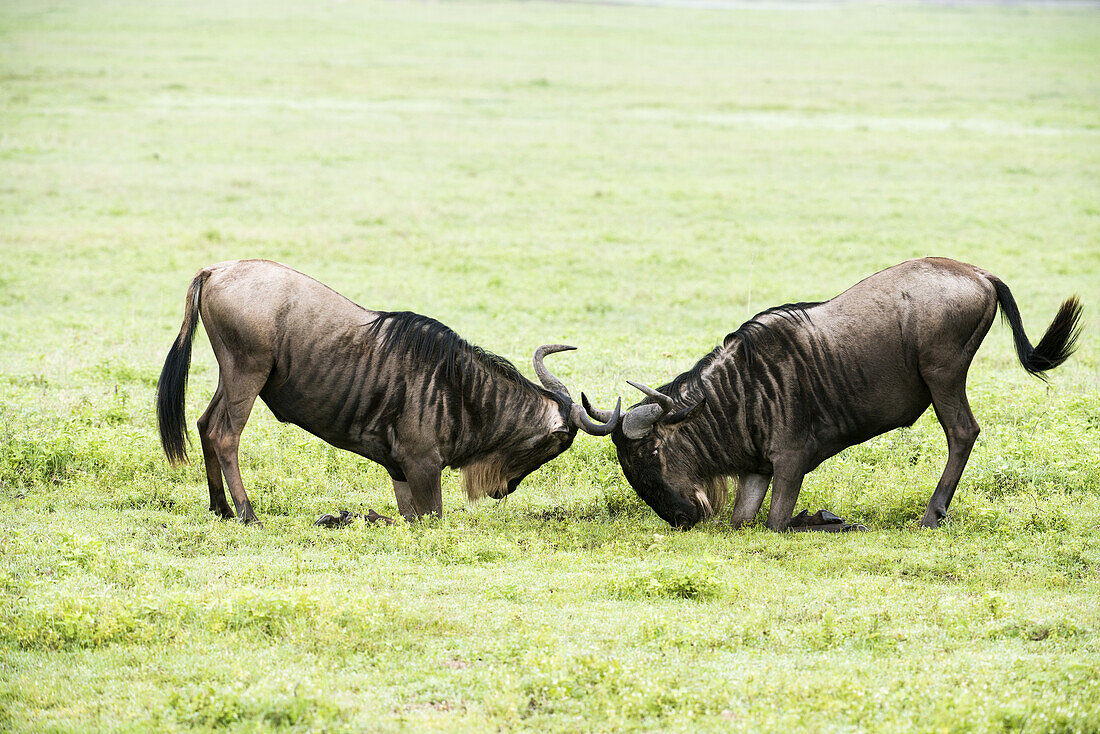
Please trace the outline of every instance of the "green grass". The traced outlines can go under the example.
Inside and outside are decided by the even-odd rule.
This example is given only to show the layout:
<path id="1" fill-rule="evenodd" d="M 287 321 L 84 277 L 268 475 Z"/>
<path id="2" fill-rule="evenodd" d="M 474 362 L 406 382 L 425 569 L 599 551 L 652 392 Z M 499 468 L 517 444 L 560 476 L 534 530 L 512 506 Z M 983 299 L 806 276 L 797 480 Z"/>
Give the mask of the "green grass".
<path id="1" fill-rule="evenodd" d="M 192 3 L 171 10 L 145 3 L 6 2 L 0 10 L 0 642 L 0 729 L 36 731 L 257 730 L 1100 731 L 1100 178 L 1100 13 L 1086 8 L 815 5 L 722 11 L 544 4 Z M 314 529 L 316 516 L 342 508 L 395 513 L 393 493 L 381 468 L 324 444 L 256 408 L 241 449 L 244 479 L 264 530 L 213 519 L 200 467 L 169 468 L 155 436 L 152 397 L 161 362 L 179 326 L 188 278 L 211 261 L 256 256 L 282 260 L 370 307 L 419 310 L 522 366 L 540 343 L 575 343 L 581 350 L 552 358 L 555 372 L 605 405 L 634 395 L 624 379 L 658 383 L 685 369 L 753 312 L 777 303 L 825 298 L 898 260 L 935 253 L 985 266 L 1011 284 L 1033 340 L 1074 291 L 1087 306 L 1081 351 L 1044 386 L 1017 365 L 1007 328 L 995 324 L 971 371 L 971 402 L 983 430 L 944 529 L 924 533 L 916 525 L 947 456 L 934 416 L 841 454 L 808 477 L 799 507 L 826 507 L 874 530 L 845 536 L 783 535 L 711 525 L 676 534 L 638 500 L 619 472 L 610 442 L 585 436 L 503 502 L 466 507 L 456 474 L 445 474 L 445 519 L 409 526 Z M 200 330 L 187 404 L 193 422 L 214 388 L 215 362 Z"/>

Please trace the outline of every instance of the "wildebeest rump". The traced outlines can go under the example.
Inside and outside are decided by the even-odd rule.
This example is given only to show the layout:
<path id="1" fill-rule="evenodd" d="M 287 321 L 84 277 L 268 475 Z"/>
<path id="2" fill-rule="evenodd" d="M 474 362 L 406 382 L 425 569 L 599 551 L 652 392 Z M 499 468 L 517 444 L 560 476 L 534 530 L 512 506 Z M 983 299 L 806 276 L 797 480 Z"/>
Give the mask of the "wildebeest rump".
<path id="1" fill-rule="evenodd" d="M 173 463 L 186 460 L 184 398 L 194 332 L 200 314 L 219 366 L 219 381 L 210 404 L 197 422 L 210 493 L 210 509 L 227 518 L 233 517 L 221 479 L 224 475 L 241 521 L 257 521 L 241 480 L 238 459 L 239 439 L 258 395 L 280 421 L 293 423 L 334 445 L 381 463 L 392 479 L 399 511 L 408 519 L 442 512 L 441 471 L 446 466 L 462 469 L 468 497 L 505 497 L 528 474 L 570 447 L 578 429 L 606 436 L 620 419 L 618 404 L 606 426 L 591 421 L 564 386 L 543 364 L 545 355 L 574 348 L 549 344 L 536 350 L 533 362 L 542 387 L 526 379 L 509 361 L 469 344 L 440 322 L 415 313 L 366 310 L 317 281 L 280 264 L 260 259 L 217 263 L 199 271 L 188 288 L 182 328 L 165 361 L 157 389 L 158 424 L 164 451 Z"/>
<path id="2" fill-rule="evenodd" d="M 1081 307 L 1076 297 L 1067 298 L 1037 347 L 1029 343 L 1009 286 L 980 268 L 940 257 L 907 261 L 869 277 L 828 302 L 789 304 L 764 311 L 745 323 L 691 369 L 657 390 L 632 383 L 649 396 L 625 415 L 612 435 L 623 472 L 636 491 L 661 517 L 674 526 L 689 527 L 718 510 L 726 500 L 726 478 L 737 477 L 738 491 L 731 518 L 735 527 L 753 521 L 771 483 L 772 493 L 767 524 L 774 531 L 788 528 L 804 476 L 823 461 L 847 447 L 915 421 L 931 403 L 946 435 L 950 457 L 920 522 L 934 528 L 945 515 L 979 431 L 966 397 L 965 384 L 970 363 L 993 321 L 999 303 L 1012 332 L 1018 357 L 1027 372 L 1038 375 L 1063 363 L 1073 351 L 1080 331 Z M 610 416 L 585 404 L 593 417 Z"/>

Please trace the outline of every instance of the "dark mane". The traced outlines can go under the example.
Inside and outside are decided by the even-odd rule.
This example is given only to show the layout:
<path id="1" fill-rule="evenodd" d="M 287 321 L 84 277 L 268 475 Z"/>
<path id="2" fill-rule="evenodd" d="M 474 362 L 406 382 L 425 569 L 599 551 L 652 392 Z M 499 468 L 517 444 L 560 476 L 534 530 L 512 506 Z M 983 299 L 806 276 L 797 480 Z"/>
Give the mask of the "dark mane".
<path id="1" fill-rule="evenodd" d="M 677 399 L 681 397 L 685 386 L 698 380 L 705 368 L 715 361 L 724 348 L 720 346 L 715 348 L 701 359 L 690 369 L 674 378 L 671 382 L 659 387 L 658 391 Z M 653 399 L 647 397 L 642 403 L 653 403 Z"/>
<path id="2" fill-rule="evenodd" d="M 450 328 L 435 319 L 409 311 L 378 312 L 376 319 L 366 325 L 369 337 L 377 340 L 384 350 L 403 352 L 419 362 L 429 365 L 439 365 L 449 381 L 455 382 L 463 376 L 466 366 L 472 363 L 481 365 L 497 376 L 501 377 L 523 388 L 538 391 L 538 387 L 524 377 L 514 365 L 506 359 L 466 341 Z"/>
<path id="3" fill-rule="evenodd" d="M 742 344 L 747 360 L 752 361 L 757 357 L 757 343 L 763 337 L 774 335 L 773 326 L 759 320 L 763 317 L 774 315 L 791 324 L 798 324 L 811 319 L 806 310 L 823 302 L 800 302 L 775 306 L 759 313 L 743 324 L 735 331 L 727 335 L 723 343 L 723 347 L 727 347 L 737 340 Z"/>
<path id="4" fill-rule="evenodd" d="M 809 319 L 808 309 L 823 302 L 799 302 L 772 307 L 757 314 L 740 326 L 737 330 L 726 335 L 721 346 L 716 347 L 696 363 L 692 368 L 676 377 L 670 382 L 657 389 L 675 399 L 680 398 L 685 388 L 699 380 L 704 370 L 717 359 L 720 354 L 736 342 L 742 345 L 747 360 L 752 361 L 757 357 L 757 344 L 760 339 L 774 334 L 773 326 L 759 320 L 763 317 L 774 315 L 795 325 Z M 653 402 L 648 397 L 645 402 Z"/>

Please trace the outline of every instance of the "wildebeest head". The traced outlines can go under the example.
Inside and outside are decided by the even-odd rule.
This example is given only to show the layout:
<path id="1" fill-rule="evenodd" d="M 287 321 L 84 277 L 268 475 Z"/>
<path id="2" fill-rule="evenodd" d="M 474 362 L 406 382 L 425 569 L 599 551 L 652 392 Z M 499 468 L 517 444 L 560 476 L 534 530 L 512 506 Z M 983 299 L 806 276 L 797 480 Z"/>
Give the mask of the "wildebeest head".
<path id="1" fill-rule="evenodd" d="M 499 499 L 514 491 L 525 477 L 569 448 L 579 430 L 597 436 L 605 436 L 613 432 L 621 419 L 621 398 L 612 411 L 601 411 L 606 417 L 599 423 L 592 420 L 581 405 L 574 402 L 565 384 L 545 367 L 544 359 L 547 354 L 576 349 L 565 345 L 544 345 L 537 349 L 533 358 L 533 366 L 542 385 L 549 394 L 540 418 L 525 426 L 516 426 L 501 450 L 482 457 L 463 468 L 465 486 L 469 497 L 488 496 Z M 583 401 L 587 405 L 587 398 L 582 395 Z"/>
<path id="2" fill-rule="evenodd" d="M 674 411 L 674 399 L 650 387 L 629 382 L 647 395 L 648 399 L 630 409 L 611 434 L 624 475 L 642 499 L 663 519 L 676 528 L 688 529 L 712 514 L 719 494 L 724 492 L 725 480 L 721 477 L 707 477 L 702 474 L 691 439 L 683 429 L 704 410 L 705 402 L 702 398 Z M 584 407 L 594 418 L 605 419 L 608 413 L 594 408 L 584 399 Z"/>

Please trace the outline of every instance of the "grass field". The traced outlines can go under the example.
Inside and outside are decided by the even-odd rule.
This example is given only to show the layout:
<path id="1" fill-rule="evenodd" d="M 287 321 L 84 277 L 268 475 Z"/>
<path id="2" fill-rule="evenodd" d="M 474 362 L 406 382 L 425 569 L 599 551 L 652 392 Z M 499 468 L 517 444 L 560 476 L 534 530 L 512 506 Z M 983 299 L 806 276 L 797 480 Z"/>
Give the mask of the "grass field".
<path id="1" fill-rule="evenodd" d="M 0 13 L 0 722 L 11 731 L 346 730 L 978 731 L 1095 732 L 1100 726 L 1100 12 L 1072 7 L 931 7 L 797 4 L 714 10 L 548 4 L 357 3 L 102 3 L 5 1 Z M 1067 295 L 1079 293 L 1088 309 L 1081 351 L 1044 385 L 1018 367 L 1007 328 L 996 323 L 971 369 L 970 398 L 983 429 L 945 528 L 922 532 L 916 525 L 947 456 L 934 416 L 841 454 L 808 477 L 799 507 L 826 507 L 873 530 L 836 537 L 725 529 L 719 521 L 677 534 L 639 501 L 618 470 L 611 442 L 584 436 L 504 502 L 466 506 L 456 473 L 444 475 L 444 520 L 388 527 L 313 528 L 317 515 L 341 509 L 396 511 L 384 471 L 255 410 L 242 444 L 242 473 L 263 530 L 214 519 L 199 465 L 170 469 L 155 437 L 153 395 L 161 362 L 179 326 L 188 279 L 204 264 L 241 257 L 272 257 L 318 278 L 367 307 L 426 312 L 530 372 L 530 355 L 540 343 L 569 342 L 581 350 L 552 358 L 558 375 L 604 404 L 637 397 L 624 379 L 660 383 L 686 368 L 752 313 L 777 303 L 828 298 L 866 275 L 911 256 L 950 255 L 989 269 L 1012 286 L 1034 341 Z M 215 385 L 215 363 L 200 329 L 188 398 L 189 422 L 200 414 Z"/>

